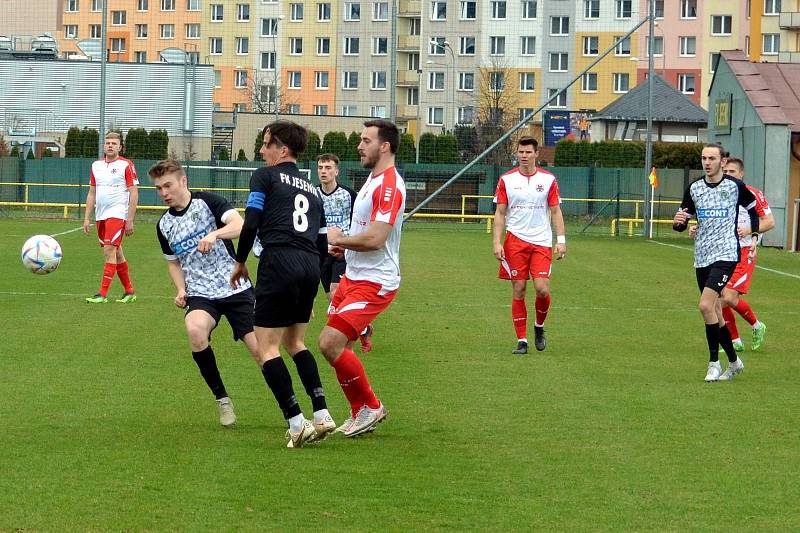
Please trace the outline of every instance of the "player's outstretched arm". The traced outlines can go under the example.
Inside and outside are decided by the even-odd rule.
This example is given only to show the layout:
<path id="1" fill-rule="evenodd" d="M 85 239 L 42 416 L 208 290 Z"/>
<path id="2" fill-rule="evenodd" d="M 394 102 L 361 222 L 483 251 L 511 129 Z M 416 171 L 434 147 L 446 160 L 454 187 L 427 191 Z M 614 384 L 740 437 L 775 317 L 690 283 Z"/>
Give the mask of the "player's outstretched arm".
<path id="1" fill-rule="evenodd" d="M 506 224 L 507 208 L 507 204 L 502 203 L 498 203 L 496 209 L 494 217 L 493 236 L 493 253 L 496 258 L 501 261 L 505 259 L 503 244 L 503 236 Z"/>

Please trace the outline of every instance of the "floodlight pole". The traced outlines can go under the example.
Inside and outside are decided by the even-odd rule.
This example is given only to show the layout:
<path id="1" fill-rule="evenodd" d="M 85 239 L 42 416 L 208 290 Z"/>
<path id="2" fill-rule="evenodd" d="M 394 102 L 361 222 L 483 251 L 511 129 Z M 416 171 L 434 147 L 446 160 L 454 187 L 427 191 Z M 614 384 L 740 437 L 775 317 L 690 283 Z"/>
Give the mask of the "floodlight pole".
<path id="1" fill-rule="evenodd" d="M 98 160 L 104 156 L 105 118 L 106 86 L 106 66 L 107 26 L 107 6 L 108 0 L 102 0 L 101 40 L 100 89 L 100 104 L 98 154 Z"/>
<path id="2" fill-rule="evenodd" d="M 645 176 L 648 176 L 652 167 L 653 145 L 652 140 L 652 130 L 654 71 L 654 51 L 655 9 L 655 0 L 649 0 L 649 10 L 648 61 L 647 95 L 648 95 L 646 148 L 645 157 Z M 645 234 L 648 239 L 652 239 L 653 235 L 653 206 L 654 188 L 647 180 L 645 187 L 645 198 L 644 221 Z"/>

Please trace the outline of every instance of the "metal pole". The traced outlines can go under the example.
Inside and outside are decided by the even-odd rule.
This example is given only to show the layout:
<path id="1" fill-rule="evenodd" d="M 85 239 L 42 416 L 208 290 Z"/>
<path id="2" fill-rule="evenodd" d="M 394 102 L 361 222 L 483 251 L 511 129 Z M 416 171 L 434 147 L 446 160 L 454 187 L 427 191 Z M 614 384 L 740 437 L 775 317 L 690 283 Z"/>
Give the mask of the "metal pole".
<path id="1" fill-rule="evenodd" d="M 98 155 L 98 159 L 104 156 L 105 118 L 106 86 L 107 27 L 107 6 L 108 0 L 102 0 L 102 7 L 101 36 L 101 53 L 100 76 L 100 103 L 99 132 Z"/>
<path id="2" fill-rule="evenodd" d="M 396 105 L 397 79 L 397 23 L 398 5 L 396 1 L 392 1 L 390 5 L 391 9 L 391 33 L 388 46 L 388 51 L 390 59 L 390 68 L 388 86 L 390 88 L 389 95 L 390 99 L 389 104 L 390 109 L 389 113 L 390 119 L 393 123 L 396 123 L 397 113 Z"/>
<path id="3" fill-rule="evenodd" d="M 421 101 L 422 79 L 422 68 L 417 68 L 418 77 L 417 98 L 416 128 L 415 137 L 415 163 L 419 165 L 419 153 L 421 129 Z"/>
<path id="4" fill-rule="evenodd" d="M 274 56 L 273 89 L 273 102 L 275 121 L 279 120 L 278 113 L 278 78 L 279 74 L 278 65 L 278 57 L 276 43 L 276 34 L 278 30 L 278 24 L 276 21 L 276 26 L 272 34 L 272 44 Z"/>
<path id="5" fill-rule="evenodd" d="M 653 108 L 654 61 L 655 0 L 649 0 L 649 31 L 648 70 L 647 91 L 648 97 L 647 120 L 647 129 L 645 163 L 645 176 L 649 175 L 652 165 L 652 130 L 653 124 L 652 120 Z M 649 197 L 650 209 L 645 211 L 645 219 L 646 237 L 652 240 L 653 226 L 652 218 L 653 208 L 653 188 L 648 183 L 645 189 L 646 193 L 645 198 Z"/>

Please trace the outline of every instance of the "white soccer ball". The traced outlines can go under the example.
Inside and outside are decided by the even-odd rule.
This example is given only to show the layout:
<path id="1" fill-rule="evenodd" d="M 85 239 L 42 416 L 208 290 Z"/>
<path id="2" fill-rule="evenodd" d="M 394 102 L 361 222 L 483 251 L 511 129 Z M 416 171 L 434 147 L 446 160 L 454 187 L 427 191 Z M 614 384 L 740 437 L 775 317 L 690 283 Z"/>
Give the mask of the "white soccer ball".
<path id="1" fill-rule="evenodd" d="M 23 265 L 32 273 L 42 275 L 48 274 L 54 271 L 59 265 L 62 258 L 62 251 L 60 245 L 53 237 L 46 235 L 35 235 L 27 240 L 22 247 L 21 258 Z"/>

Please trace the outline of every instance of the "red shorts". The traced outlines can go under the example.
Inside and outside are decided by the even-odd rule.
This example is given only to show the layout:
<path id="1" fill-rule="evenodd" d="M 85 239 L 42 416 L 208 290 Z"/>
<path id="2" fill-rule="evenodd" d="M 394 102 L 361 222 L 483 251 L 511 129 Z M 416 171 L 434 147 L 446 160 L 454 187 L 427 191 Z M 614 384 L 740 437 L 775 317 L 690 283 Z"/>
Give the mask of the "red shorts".
<path id="1" fill-rule="evenodd" d="M 505 260 L 501 261 L 499 272 L 499 278 L 509 280 L 526 280 L 532 278 L 550 279 L 552 256 L 552 248 L 529 243 L 520 239 L 511 233 L 507 233 L 504 245 Z"/>
<path id="2" fill-rule="evenodd" d="M 116 247 L 121 246 L 121 243 L 125 234 L 125 220 L 116 218 L 108 218 L 108 219 L 96 221 L 96 226 L 99 239 L 101 246 L 112 245 Z"/>
<path id="3" fill-rule="evenodd" d="M 744 248 L 740 251 L 742 256 L 740 261 L 736 266 L 735 270 L 725 288 L 734 290 L 741 294 L 747 294 L 756 265 L 756 258 L 749 258 L 749 248 Z"/>
<path id="4" fill-rule="evenodd" d="M 379 283 L 359 280 L 355 281 L 349 280 L 346 276 L 342 276 L 338 287 L 332 299 L 327 325 L 342 332 L 351 341 L 356 340 L 361 332 L 382 312 L 386 309 L 396 296 L 397 290 L 385 291 Z"/>

